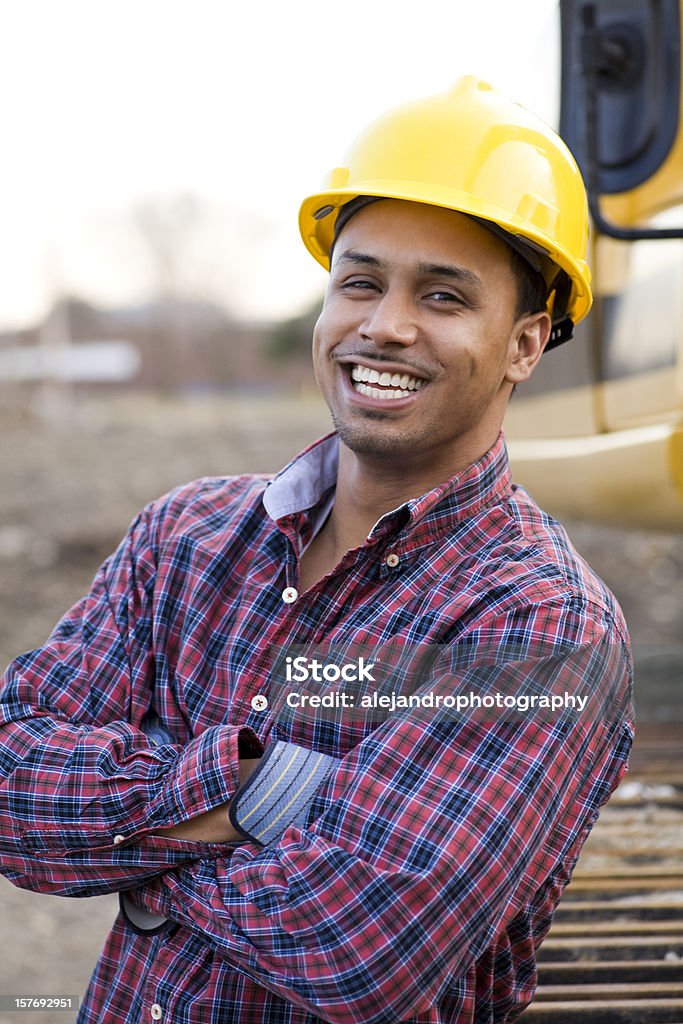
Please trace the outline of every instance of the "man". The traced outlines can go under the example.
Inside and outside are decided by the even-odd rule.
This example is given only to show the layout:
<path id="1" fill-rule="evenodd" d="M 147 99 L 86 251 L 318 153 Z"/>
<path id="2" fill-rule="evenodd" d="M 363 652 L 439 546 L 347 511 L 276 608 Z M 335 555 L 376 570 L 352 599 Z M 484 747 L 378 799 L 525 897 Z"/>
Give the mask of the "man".
<path id="1" fill-rule="evenodd" d="M 313 345 L 316 375 L 337 427 L 269 481 L 248 477 L 196 481 L 143 510 L 83 601 L 68 613 L 44 648 L 19 658 L 6 673 L 2 695 L 2 866 L 16 884 L 68 896 L 122 891 L 122 905 L 81 1010 L 81 1021 L 278 1022 L 508 1021 L 534 996 L 535 954 L 597 812 L 624 772 L 631 739 L 631 670 L 626 631 L 615 601 L 573 550 L 562 529 L 511 483 L 500 425 L 511 391 L 529 377 L 547 345 L 561 343 L 590 306 L 585 193 L 572 158 L 549 128 L 481 82 L 464 78 L 451 93 L 394 111 L 369 128 L 325 190 L 303 203 L 300 226 L 308 249 L 332 271 Z M 303 654 L 320 648 L 366 654 L 339 712 L 325 713 L 321 695 L 331 696 L 332 661 L 304 713 L 302 689 L 286 693 L 280 668 L 314 666 Z M 383 707 L 372 687 L 383 657 L 404 706 L 358 714 L 358 706 Z"/>

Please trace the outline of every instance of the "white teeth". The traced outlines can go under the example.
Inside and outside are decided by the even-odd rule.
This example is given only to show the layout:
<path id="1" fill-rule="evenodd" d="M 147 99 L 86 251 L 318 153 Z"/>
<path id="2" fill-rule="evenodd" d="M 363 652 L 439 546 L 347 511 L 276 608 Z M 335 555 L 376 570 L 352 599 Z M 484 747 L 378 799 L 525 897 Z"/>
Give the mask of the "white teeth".
<path id="1" fill-rule="evenodd" d="M 408 390 L 395 390 L 375 388 L 363 382 L 357 382 L 355 385 L 355 391 L 373 398 L 377 398 L 383 400 L 391 400 L 410 396 L 412 392 Z"/>
<path id="2" fill-rule="evenodd" d="M 421 389 L 426 382 L 422 379 L 414 377 L 408 374 L 390 373 L 386 370 L 380 374 L 377 370 L 356 364 L 352 367 L 351 374 L 355 389 L 360 393 L 383 399 L 403 398 Z M 378 384 L 381 388 L 368 387 L 369 384 Z"/>

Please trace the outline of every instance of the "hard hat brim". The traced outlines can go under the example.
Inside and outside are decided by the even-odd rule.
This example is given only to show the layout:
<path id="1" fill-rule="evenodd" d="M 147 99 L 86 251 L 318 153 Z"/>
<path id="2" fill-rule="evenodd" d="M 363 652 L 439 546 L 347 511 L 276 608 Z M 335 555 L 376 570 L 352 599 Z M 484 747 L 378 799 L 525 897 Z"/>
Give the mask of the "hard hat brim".
<path id="1" fill-rule="evenodd" d="M 344 204 L 361 195 L 395 199 L 441 207 L 492 222 L 523 241 L 529 241 L 547 256 L 548 269 L 546 273 L 551 280 L 557 266 L 565 271 L 573 282 L 566 312 L 575 324 L 586 316 L 592 305 L 590 268 L 584 260 L 577 261 L 555 243 L 551 237 L 539 231 L 531 230 L 529 224 L 510 212 L 490 202 L 462 191 L 430 183 L 426 188 L 424 182 L 403 180 L 375 180 L 355 183 L 353 188 L 328 190 L 311 195 L 303 201 L 299 214 L 299 226 L 302 239 L 307 249 L 320 265 L 329 271 L 330 267 L 329 255 L 333 240 L 336 220 L 339 210 Z"/>

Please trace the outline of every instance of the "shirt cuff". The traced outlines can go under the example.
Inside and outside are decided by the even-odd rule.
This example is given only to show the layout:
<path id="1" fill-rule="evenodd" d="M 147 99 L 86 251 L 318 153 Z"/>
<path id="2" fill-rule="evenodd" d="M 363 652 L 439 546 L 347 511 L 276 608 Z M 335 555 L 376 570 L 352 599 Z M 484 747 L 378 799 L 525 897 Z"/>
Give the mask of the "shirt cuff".
<path id="1" fill-rule="evenodd" d="M 209 728 L 189 742 L 184 748 L 165 782 L 162 790 L 150 809 L 149 822 L 155 827 L 167 827 L 190 819 L 230 801 L 239 787 L 239 757 L 246 749 L 255 757 L 263 748 L 255 734 L 247 727 L 218 726 Z"/>
<path id="2" fill-rule="evenodd" d="M 301 747 L 289 742 L 279 740 L 268 745 L 258 767 L 236 793 L 229 805 L 229 816 L 232 826 L 244 837 L 265 846 L 276 842 L 290 825 L 301 826 L 317 792 L 338 764 L 340 759 Z"/>

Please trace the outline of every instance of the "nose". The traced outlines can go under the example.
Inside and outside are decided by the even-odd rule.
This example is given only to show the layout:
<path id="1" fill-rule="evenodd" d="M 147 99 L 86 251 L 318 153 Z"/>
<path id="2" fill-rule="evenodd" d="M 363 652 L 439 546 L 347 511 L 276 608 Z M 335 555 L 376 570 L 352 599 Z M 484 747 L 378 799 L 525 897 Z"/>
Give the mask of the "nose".
<path id="1" fill-rule="evenodd" d="M 372 304 L 360 329 L 361 336 L 379 346 L 394 344 L 406 346 L 414 344 L 418 335 L 418 328 L 415 309 L 412 297 L 398 290 L 388 289 Z"/>

